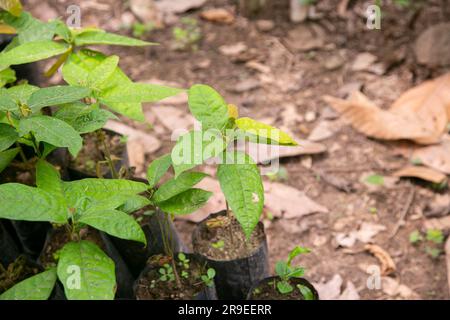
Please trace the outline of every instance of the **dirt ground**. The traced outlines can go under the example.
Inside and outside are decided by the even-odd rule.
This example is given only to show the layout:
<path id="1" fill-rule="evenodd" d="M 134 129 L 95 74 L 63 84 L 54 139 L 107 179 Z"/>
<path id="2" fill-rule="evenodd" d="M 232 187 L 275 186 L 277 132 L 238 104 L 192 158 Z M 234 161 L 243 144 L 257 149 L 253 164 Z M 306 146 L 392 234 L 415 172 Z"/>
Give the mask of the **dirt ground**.
<path id="1" fill-rule="evenodd" d="M 374 187 L 361 182 L 361 177 L 373 173 L 386 176 L 406 165 L 409 160 L 402 156 L 400 144 L 383 142 L 366 137 L 338 118 L 322 99 L 325 94 L 344 98 L 351 88 L 361 88 L 366 95 L 380 105 L 387 106 L 408 88 L 446 72 L 445 68 L 426 68 L 415 63 L 412 46 L 419 33 L 431 25 L 450 20 L 450 16 L 443 11 L 441 1 L 431 1 L 416 15 L 413 10 L 389 5 L 383 8 L 382 30 L 367 30 L 363 8 L 372 1 L 357 1 L 348 11 L 348 17 L 340 17 L 336 9 L 337 1 L 323 0 L 316 7 L 316 14 L 305 24 L 317 27 L 320 32 L 315 40 L 319 40 L 312 50 L 298 51 L 293 32 L 298 26 L 288 20 L 288 1 L 272 1 L 269 8 L 253 20 L 240 16 L 233 0 L 210 0 L 199 9 L 189 11 L 173 17 L 165 27 L 150 32 L 143 38 L 161 45 L 144 49 L 106 48 L 121 57 L 120 66 L 136 81 L 151 82 L 155 80 L 174 84 L 186 88 L 195 83 L 209 84 L 223 94 L 229 102 L 239 106 L 241 115 L 267 120 L 278 126 L 287 128 L 297 137 L 305 139 L 320 122 L 330 119 L 335 129 L 334 134 L 320 142 L 327 146 L 327 152 L 319 155 L 284 158 L 280 163 L 287 171 L 287 180 L 282 182 L 303 191 L 307 196 L 328 209 L 329 213 L 316 213 L 289 220 L 281 218 L 265 221 L 269 244 L 271 265 L 285 257 L 294 245 L 308 246 L 313 251 L 299 260 L 307 268 L 307 277 L 316 283 L 328 283 L 328 291 L 337 286 L 329 281 L 338 274 L 343 279 L 342 288 L 338 282 L 338 297 L 341 289 L 346 288 L 363 299 L 395 299 L 399 298 L 450 299 L 444 253 L 433 259 L 426 253 L 425 244 L 413 246 L 408 237 L 413 230 L 424 230 L 424 211 L 437 195 L 449 190 L 435 191 L 428 184 L 414 180 L 402 179 L 388 186 Z M 54 15 L 66 17 L 66 7 L 73 3 L 82 5 L 82 26 L 93 24 L 112 31 L 130 35 L 130 30 L 121 27 L 126 19 L 130 19 L 130 11 L 126 1 L 29 1 L 28 5 L 35 14 L 44 18 L 50 18 Z M 368 271 L 372 265 L 378 266 L 380 261 L 364 249 L 365 243 L 359 241 L 345 248 L 336 241 L 338 236 L 360 229 L 362 223 L 385 226 L 369 240 L 389 253 L 396 265 L 396 271 L 383 279 L 383 289 L 371 290 L 367 287 Z M 179 25 L 182 15 L 197 19 L 202 35 L 197 50 L 173 51 L 172 27 Z M 161 129 L 158 119 L 149 115 L 149 121 L 153 126 L 146 124 L 132 124 L 140 129 L 156 135 L 163 145 L 156 153 L 147 156 L 149 160 L 166 152 L 173 144 L 170 140 L 170 131 Z M 368 51 L 389 67 L 381 72 L 354 71 L 351 67 L 357 55 Z M 233 24 L 219 24 L 199 19 L 201 10 L 214 7 L 225 8 L 237 15 Z M 186 242 L 190 244 L 190 233 L 196 224 L 183 220 L 176 223 Z M 219 47 L 234 45 L 240 42 L 246 47 L 240 55 L 225 55 Z M 271 31 L 261 31 L 257 26 L 259 19 L 271 20 L 275 23 Z M 406 223 L 393 235 L 401 216 L 406 210 Z M 256 67 L 249 66 L 248 61 L 257 62 Z M 150 110 L 153 106 L 147 105 L 144 110 Z M 186 105 L 181 107 L 187 113 Z"/>

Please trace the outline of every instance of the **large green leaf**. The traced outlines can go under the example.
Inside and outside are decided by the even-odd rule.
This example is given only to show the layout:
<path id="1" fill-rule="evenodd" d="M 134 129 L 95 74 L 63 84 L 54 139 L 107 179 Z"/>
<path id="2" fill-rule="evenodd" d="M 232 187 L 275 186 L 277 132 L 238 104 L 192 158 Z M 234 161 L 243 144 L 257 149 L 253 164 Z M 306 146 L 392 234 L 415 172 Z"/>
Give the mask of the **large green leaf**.
<path id="1" fill-rule="evenodd" d="M 72 126 L 75 130 L 81 134 L 86 133 L 93 132 L 104 127 L 104 126 L 109 119 L 117 119 L 117 117 L 112 113 L 106 110 L 99 108 L 98 105 L 87 105 L 80 102 L 76 102 L 65 105 L 57 111 L 53 116 L 67 123 Z"/>
<path id="2" fill-rule="evenodd" d="M 204 190 L 198 189 L 193 188 L 183 192 L 163 202 L 158 203 L 158 207 L 164 212 L 172 214 L 180 215 L 189 214 L 195 211 L 203 206 L 209 199 L 212 195 L 212 193 Z"/>
<path id="3" fill-rule="evenodd" d="M 202 129 L 205 130 L 212 128 L 222 131 L 228 123 L 229 118 L 227 105 L 222 96 L 212 88 L 206 85 L 194 85 L 189 89 L 188 96 L 188 102 L 190 110 L 194 117 L 202 123 Z"/>
<path id="4" fill-rule="evenodd" d="M 2 218 L 14 220 L 37 221 L 47 221 L 57 223 L 65 223 L 67 220 L 67 210 L 58 198 L 43 190 L 16 183 L 9 183 L 0 185 L 0 201 L 2 208 L 0 211 L 0 217 Z"/>
<path id="5" fill-rule="evenodd" d="M 15 128 L 7 124 L 1 123 L 0 124 L 0 151 L 3 151 L 7 149 L 15 143 L 19 137 L 19 136 Z"/>
<path id="6" fill-rule="evenodd" d="M 143 196 L 137 195 L 130 195 L 127 200 L 123 205 L 118 208 L 118 210 L 126 213 L 131 214 L 151 204 L 150 200 L 147 198 Z"/>
<path id="7" fill-rule="evenodd" d="M 0 0 L 0 8 L 1 8 L 9 12 L 13 15 L 15 16 L 19 16 L 22 12 L 22 6 L 20 0 Z"/>
<path id="8" fill-rule="evenodd" d="M 19 108 L 15 101 L 7 94 L 4 94 L 0 96 L 0 111 L 6 112 L 10 112 L 15 113 L 19 112 Z"/>
<path id="9" fill-rule="evenodd" d="M 178 177 L 183 172 L 202 164 L 207 160 L 215 157 L 221 154 L 226 147 L 227 144 L 225 143 L 221 133 L 215 130 L 211 129 L 205 132 L 199 131 L 191 131 L 179 137 L 177 142 L 171 153 L 172 164 L 175 172 L 175 177 Z"/>
<path id="10" fill-rule="evenodd" d="M 27 104 L 34 113 L 44 107 L 53 106 L 73 102 L 81 99 L 86 97 L 91 93 L 90 89 L 82 87 L 70 86 L 54 86 L 40 89 L 34 92 L 30 97 Z"/>
<path id="11" fill-rule="evenodd" d="M 21 150 L 18 148 L 13 148 L 15 149 L 10 149 L 0 152 L 0 173 L 12 162 L 19 152 Z"/>
<path id="12" fill-rule="evenodd" d="M 67 51 L 69 45 L 65 44 L 47 40 L 43 40 L 45 41 L 28 42 L 20 45 L 6 52 L 0 53 L 0 66 L 7 67 L 11 65 L 15 65 L 28 63 L 37 61 L 49 58 L 57 55 L 62 54 Z"/>
<path id="13" fill-rule="evenodd" d="M 7 84 L 12 83 L 16 81 L 16 74 L 14 70 L 10 68 L 7 68 L 1 71 L 0 72 L 0 88 L 5 86 Z"/>
<path id="14" fill-rule="evenodd" d="M 3 13 L 0 15 L 0 19 L 3 19 L 6 24 L 13 27 L 17 30 L 18 35 L 17 39 L 17 43 L 20 44 L 31 42 L 46 40 L 48 41 L 52 39 L 55 33 L 57 21 L 51 21 L 47 23 L 34 18 L 32 15 L 24 11 L 20 16 L 17 17 L 7 13 Z"/>
<path id="15" fill-rule="evenodd" d="M 119 238 L 128 240 L 132 240 L 144 243 L 146 246 L 146 238 L 144 233 L 138 223 L 132 217 L 125 213 L 117 210 L 92 211 L 90 210 L 80 215 L 78 221 L 89 225 L 97 229 Z"/>
<path id="16" fill-rule="evenodd" d="M 86 80 L 87 82 L 87 86 L 91 88 L 99 88 L 103 84 L 104 84 L 107 79 L 111 77 L 113 73 L 116 69 L 118 65 L 119 60 L 118 56 L 113 55 L 104 59 L 102 62 L 89 73 Z"/>
<path id="17" fill-rule="evenodd" d="M 249 156 L 238 152 L 232 154 L 226 153 L 226 162 L 218 166 L 217 176 L 220 182 L 221 188 L 230 207 L 243 229 L 247 237 L 250 237 L 259 220 L 264 204 L 264 190 L 258 167 L 253 162 Z"/>
<path id="18" fill-rule="evenodd" d="M 122 86 L 117 86 L 109 90 L 104 92 L 101 97 L 103 101 L 107 101 L 104 103 L 130 103 L 153 102 L 159 101 L 164 99 L 178 94 L 184 90 L 169 87 L 165 86 L 149 84 L 139 83 L 130 83 Z"/>
<path id="19" fill-rule="evenodd" d="M 164 175 L 169 169 L 171 165 L 171 154 L 167 154 L 163 156 L 156 159 L 152 162 L 148 168 L 147 173 L 147 179 L 149 183 L 149 187 L 152 188 L 156 186 L 156 185 Z"/>
<path id="20" fill-rule="evenodd" d="M 251 135 L 257 136 L 259 138 L 263 141 L 258 140 L 259 142 L 263 142 L 267 144 L 271 144 L 273 143 L 281 145 L 292 146 L 296 146 L 297 144 L 288 134 L 278 129 L 271 126 L 254 120 L 250 118 L 240 118 L 235 121 L 238 128 Z"/>
<path id="21" fill-rule="evenodd" d="M 101 201 L 116 195 L 133 195 L 148 191 L 148 186 L 143 183 L 126 180 L 114 179 L 83 179 L 83 180 L 68 182 L 63 182 L 63 186 L 68 202 L 69 207 L 75 207 L 80 198 L 89 198 L 95 201 Z"/>
<path id="22" fill-rule="evenodd" d="M 160 203 L 169 199 L 193 187 L 208 175 L 204 173 L 198 172 L 183 172 L 177 179 L 172 179 L 161 185 L 159 189 L 153 194 L 152 201 L 156 203 Z"/>
<path id="23" fill-rule="evenodd" d="M 25 118 L 20 120 L 19 130 L 19 134 L 23 136 L 31 132 L 33 132 L 37 140 L 49 143 L 57 147 L 67 147 L 72 155 L 76 156 L 82 147 L 82 138 L 76 130 L 68 124 L 56 118 L 47 116 L 32 116 L 34 117 Z"/>
<path id="24" fill-rule="evenodd" d="M 8 89 L 7 91 L 7 95 L 16 102 L 22 104 L 27 104 L 28 100 L 34 92 L 38 91 L 39 87 L 27 84 L 22 84 L 20 85 L 14 86 Z M 16 108 L 17 110 L 17 105 Z"/>
<path id="25" fill-rule="evenodd" d="M 0 296 L 0 300 L 47 300 L 50 296 L 54 288 L 57 279 L 56 268 L 52 268 L 48 270 L 33 276 L 20 282 L 2 294 Z"/>
<path id="26" fill-rule="evenodd" d="M 75 36 L 75 45 L 78 46 L 97 44 L 111 45 L 130 46 L 143 46 L 154 45 L 156 44 L 137 39 L 105 32 L 100 30 L 96 31 L 92 31 L 84 32 Z"/>
<path id="27" fill-rule="evenodd" d="M 46 161 L 41 159 L 37 162 L 36 167 L 36 184 L 39 189 L 46 191 L 52 195 L 52 196 L 57 197 L 60 202 L 65 206 L 65 201 L 61 178 L 59 173 L 56 168 Z"/>
<path id="28" fill-rule="evenodd" d="M 116 284 L 115 275 L 115 266 L 113 261 L 99 248 L 91 242 L 86 241 L 68 243 L 59 251 L 59 259 L 57 267 L 57 274 L 64 287 L 67 299 L 72 300 L 114 300 Z"/>

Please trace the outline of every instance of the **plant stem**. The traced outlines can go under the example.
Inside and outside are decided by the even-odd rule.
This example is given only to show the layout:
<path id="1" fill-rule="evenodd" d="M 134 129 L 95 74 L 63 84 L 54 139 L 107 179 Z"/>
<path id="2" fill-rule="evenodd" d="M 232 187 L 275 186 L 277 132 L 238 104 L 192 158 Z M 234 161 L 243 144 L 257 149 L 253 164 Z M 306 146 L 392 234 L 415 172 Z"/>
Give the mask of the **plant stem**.
<path id="1" fill-rule="evenodd" d="M 233 234 L 232 225 L 233 218 L 230 210 L 229 207 L 228 201 L 226 201 L 226 211 L 229 222 L 228 228 L 229 230 L 231 242 L 231 243 L 234 247 L 234 238 Z"/>
<path id="2" fill-rule="evenodd" d="M 97 134 L 99 139 L 103 145 L 104 148 L 105 158 L 107 162 L 111 172 L 113 179 L 118 179 L 119 177 L 117 172 L 114 166 L 113 159 L 112 161 L 110 150 L 105 138 L 105 132 L 101 129 L 97 131 Z"/>
<path id="3" fill-rule="evenodd" d="M 170 234 L 170 230 L 169 217 L 163 213 L 162 220 L 163 218 L 162 222 L 158 217 L 158 222 L 160 226 L 165 254 L 171 259 L 171 263 L 173 270 L 176 282 L 177 287 L 181 289 L 181 281 L 179 277 L 177 267 L 175 261 L 174 253 L 172 249 L 172 239 Z"/>

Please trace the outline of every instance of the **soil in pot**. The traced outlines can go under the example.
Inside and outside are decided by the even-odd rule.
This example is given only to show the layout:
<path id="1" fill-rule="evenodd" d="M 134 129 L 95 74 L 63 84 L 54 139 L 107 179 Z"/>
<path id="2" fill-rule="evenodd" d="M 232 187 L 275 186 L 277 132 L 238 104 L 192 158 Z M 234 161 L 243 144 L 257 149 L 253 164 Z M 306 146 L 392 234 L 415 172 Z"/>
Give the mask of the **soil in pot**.
<path id="1" fill-rule="evenodd" d="M 268 249 L 263 224 L 259 223 L 252 235 L 250 239 L 246 239 L 241 226 L 235 218 L 227 216 L 226 210 L 215 214 L 212 214 L 198 225 L 193 234 L 193 244 L 194 252 L 198 254 L 207 261 L 208 265 L 216 270 L 217 274 L 215 280 L 217 292 L 219 299 L 245 299 L 248 291 L 253 284 L 269 276 Z"/>
<path id="2" fill-rule="evenodd" d="M 164 243 L 169 246 L 171 252 L 179 252 L 183 250 L 183 245 L 173 224 L 164 213 L 159 210 L 155 211 L 150 208 L 146 207 L 133 214 L 136 220 L 141 226 L 146 236 L 147 242 L 147 246 L 135 241 L 126 240 L 114 237 L 109 237 L 125 261 L 133 275 L 137 278 L 146 265 L 148 258 L 159 254 L 163 255 L 167 252 Z M 167 229 L 168 237 L 163 237 L 163 229 Z"/>
<path id="3" fill-rule="evenodd" d="M 311 283 L 305 279 L 301 278 L 292 278 L 289 282 L 294 289 L 294 290 L 289 293 L 283 294 L 279 292 L 276 286 L 278 281 L 280 280 L 279 277 L 269 277 L 259 282 L 250 289 L 247 300 L 319 300 L 319 296 L 317 291 Z M 305 297 L 305 296 L 298 286 L 303 286 L 304 293 L 308 292 L 309 297 Z"/>
<path id="4" fill-rule="evenodd" d="M 112 178 L 111 170 L 106 160 L 106 156 L 109 152 L 113 161 L 114 169 L 118 175 L 122 167 L 128 167 L 128 158 L 126 144 L 124 137 L 112 131 L 106 130 L 102 130 L 104 134 L 100 137 L 98 132 L 89 133 L 83 135 L 83 147 L 76 158 L 71 158 L 69 168 L 70 175 L 73 180 L 98 177 L 108 178 Z"/>
<path id="5" fill-rule="evenodd" d="M 14 261 L 8 265 L 4 266 L 4 265 L 0 263 L 0 294 L 6 291 L 12 287 L 16 284 L 40 272 L 41 271 L 38 265 L 35 264 L 30 261 L 24 256 L 20 256 Z"/>
<path id="6" fill-rule="evenodd" d="M 121 299 L 134 299 L 133 287 L 134 279 L 131 273 L 117 250 L 105 234 L 94 229 L 87 227 L 80 231 L 81 239 L 91 241 L 101 248 L 115 263 L 115 269 L 117 285 L 116 298 Z M 48 232 L 44 248 L 39 257 L 39 262 L 44 266 L 51 266 L 56 264 L 54 255 L 59 250 L 68 242 L 71 240 L 70 234 L 65 228 L 61 227 L 62 228 L 53 229 Z"/>
<path id="7" fill-rule="evenodd" d="M 208 286 L 201 278 L 202 275 L 206 275 L 208 269 L 205 263 L 200 261 L 195 255 L 189 254 L 183 254 L 189 261 L 189 268 L 184 267 L 179 258 L 179 254 L 175 254 L 175 259 L 176 271 L 174 271 L 171 257 L 160 255 L 154 256 L 150 258 L 147 266 L 140 275 L 135 284 L 135 292 L 137 300 L 212 300 L 216 299 L 216 295 L 214 286 Z M 174 276 L 176 272 L 180 281 L 180 286 L 178 286 Z"/>

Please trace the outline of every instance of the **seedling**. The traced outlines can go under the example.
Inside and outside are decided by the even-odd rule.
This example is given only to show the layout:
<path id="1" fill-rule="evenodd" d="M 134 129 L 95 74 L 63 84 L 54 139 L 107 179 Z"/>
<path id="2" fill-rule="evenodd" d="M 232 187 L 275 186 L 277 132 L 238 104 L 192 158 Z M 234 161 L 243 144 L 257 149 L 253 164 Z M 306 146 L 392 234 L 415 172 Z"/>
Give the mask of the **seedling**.
<path id="1" fill-rule="evenodd" d="M 161 280 L 159 281 L 175 281 L 175 277 L 173 268 L 168 264 L 164 264 L 163 268 L 161 268 L 160 267 L 159 272 L 161 275 L 159 279 Z"/>
<path id="2" fill-rule="evenodd" d="M 214 243 L 211 243 L 211 246 L 216 249 L 222 250 L 223 249 L 225 244 L 223 240 L 220 240 Z"/>
<path id="3" fill-rule="evenodd" d="M 34 221 L 46 221 L 66 228 L 70 234 L 70 240 L 57 254 L 58 260 L 56 266 L 18 284 L 2 294 L 0 298 L 7 299 L 18 297 L 25 299 L 34 298 L 38 295 L 40 299 L 48 299 L 58 277 L 64 287 L 66 296 L 69 299 L 114 299 L 116 283 L 114 262 L 93 242 L 81 239 L 80 230 L 86 225 L 119 238 L 136 241 L 146 244 L 146 239 L 144 233 L 137 222 L 127 213 L 117 210 L 131 199 L 135 203 L 139 203 L 142 207 L 149 204 L 148 200 L 137 194 L 147 191 L 148 186 L 142 183 L 123 180 L 114 180 L 88 179 L 70 182 L 61 181 L 58 171 L 48 163 L 40 159 L 37 164 L 36 175 L 37 188 L 15 183 L 0 184 L 0 202 L 2 206 L 0 213 L 0 218 L 15 220 Z M 74 271 L 78 278 L 74 280 Z"/>
<path id="4" fill-rule="evenodd" d="M 215 269 L 209 268 L 206 274 L 201 276 L 201 280 L 209 287 L 213 287 L 214 285 L 214 279 L 216 275 Z"/>
<path id="5" fill-rule="evenodd" d="M 198 50 L 198 42 L 201 40 L 202 36 L 201 30 L 196 19 L 191 18 L 187 17 L 181 19 L 182 27 L 175 27 L 173 30 L 173 35 L 175 43 L 174 44 L 175 49 L 180 50 L 184 50 L 189 49 L 193 51 Z"/>
<path id="6" fill-rule="evenodd" d="M 150 22 L 145 24 L 137 22 L 132 25 L 132 31 L 133 37 L 140 38 L 144 37 L 144 36 L 152 31 L 155 27 L 154 23 Z"/>
<path id="7" fill-rule="evenodd" d="M 275 270 L 277 275 L 280 279 L 279 281 L 275 281 L 276 285 L 276 289 L 282 294 L 288 294 L 292 292 L 294 288 L 290 282 L 292 278 L 300 278 L 304 276 L 305 271 L 303 267 L 295 266 L 292 265 L 292 260 L 296 257 L 301 254 L 309 253 L 311 251 L 309 249 L 297 246 L 290 252 L 287 261 L 279 261 L 276 263 Z M 309 288 L 300 284 L 295 286 L 302 294 L 305 300 L 313 300 L 313 294 Z"/>
<path id="8" fill-rule="evenodd" d="M 414 245 L 418 244 L 419 243 L 424 239 L 418 230 L 414 230 L 414 231 L 410 233 L 409 238 L 409 242 Z"/>

